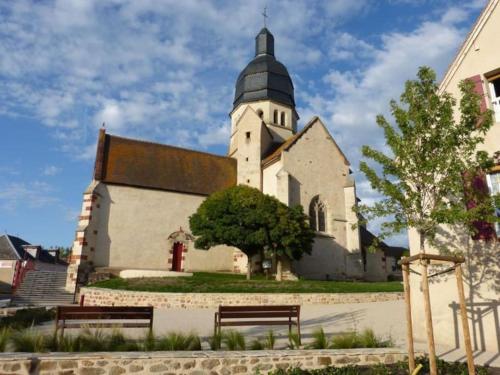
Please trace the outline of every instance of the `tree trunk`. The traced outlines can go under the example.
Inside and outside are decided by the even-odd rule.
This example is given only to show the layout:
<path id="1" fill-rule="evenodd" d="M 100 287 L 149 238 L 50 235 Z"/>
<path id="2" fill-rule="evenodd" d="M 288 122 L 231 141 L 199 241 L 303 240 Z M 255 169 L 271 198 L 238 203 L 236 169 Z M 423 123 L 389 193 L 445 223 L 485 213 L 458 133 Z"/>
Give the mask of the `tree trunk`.
<path id="1" fill-rule="evenodd" d="M 282 281 L 282 261 L 281 256 L 278 255 L 277 257 L 276 276 L 276 281 Z"/>
<path id="2" fill-rule="evenodd" d="M 252 262 L 251 256 L 247 256 L 248 260 L 247 261 L 247 268 L 246 279 L 249 280 L 251 279 L 252 267 L 251 268 Z"/>
<path id="3" fill-rule="evenodd" d="M 419 235 L 420 243 L 420 251 L 421 253 L 425 253 L 425 237 L 423 232 L 422 231 L 418 231 Z"/>

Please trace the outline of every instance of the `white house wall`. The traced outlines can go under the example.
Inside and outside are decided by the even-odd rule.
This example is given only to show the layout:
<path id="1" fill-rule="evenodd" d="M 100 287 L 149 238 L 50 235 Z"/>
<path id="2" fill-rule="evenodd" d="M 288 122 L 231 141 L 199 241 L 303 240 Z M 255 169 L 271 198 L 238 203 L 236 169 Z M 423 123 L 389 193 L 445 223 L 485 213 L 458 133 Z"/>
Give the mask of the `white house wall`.
<path id="1" fill-rule="evenodd" d="M 496 353 L 500 352 L 500 327 L 498 318 L 500 305 L 500 252 L 499 245 L 493 243 L 487 244 L 482 241 L 473 241 L 459 232 L 443 226 L 438 239 L 452 250 L 471 254 L 463 267 L 465 280 L 465 291 L 469 313 L 469 324 L 475 349 Z M 461 80 L 480 74 L 482 78 L 484 90 L 488 90 L 484 74 L 500 68 L 500 53 L 498 39 L 500 32 L 500 6 L 498 1 L 491 1 L 487 6 L 482 18 L 471 34 L 472 38 L 465 43 L 464 48 L 457 56 L 444 79 L 441 88 L 459 99 L 458 85 Z M 463 348 L 461 323 L 455 306 L 458 301 L 456 281 L 453 274 L 431 279 L 430 289 L 435 339 L 436 343 L 453 347 L 458 345 Z M 424 310 L 421 302 L 423 298 L 420 287 L 420 278 L 412 273 L 411 281 L 414 317 L 413 323 L 416 339 L 425 341 Z M 480 148 L 491 155 L 500 149 L 500 123 L 496 122 L 487 135 L 485 142 Z M 419 253 L 419 237 L 415 230 L 409 230 L 410 253 L 413 255 Z M 488 95 L 487 104 L 491 109 L 491 103 Z M 428 249 L 429 252 L 437 253 L 437 249 Z"/>

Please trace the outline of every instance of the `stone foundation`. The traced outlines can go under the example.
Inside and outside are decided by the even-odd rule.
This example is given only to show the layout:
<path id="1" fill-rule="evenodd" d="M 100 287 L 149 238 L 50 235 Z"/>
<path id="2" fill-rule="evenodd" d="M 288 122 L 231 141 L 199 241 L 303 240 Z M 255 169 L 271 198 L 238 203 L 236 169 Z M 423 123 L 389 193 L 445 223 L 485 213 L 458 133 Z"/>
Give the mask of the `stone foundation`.
<path id="1" fill-rule="evenodd" d="M 353 364 L 363 366 L 368 366 L 380 363 L 390 364 L 407 359 L 405 350 L 385 348 L 381 349 L 319 350 L 292 350 L 225 352 L 202 351 L 196 352 L 141 352 L 119 353 L 74 353 L 28 354 L 24 353 L 0 354 L 0 374 L 63 374 L 67 375 L 76 374 L 83 375 L 118 374 L 164 374 L 205 374 L 216 375 L 247 374 L 266 373 L 273 370 L 300 367 L 304 369 L 318 369 L 329 365 L 342 366 Z"/>
<path id="2" fill-rule="evenodd" d="M 84 304 L 90 306 L 153 306 L 157 308 L 216 308 L 220 305 L 288 305 L 292 304 L 305 305 L 315 305 L 334 304 L 380 302 L 404 299 L 403 293 L 297 293 L 293 294 L 289 293 L 202 293 L 162 293 L 142 292 L 85 287 L 80 289 L 80 295 L 85 295 Z"/>

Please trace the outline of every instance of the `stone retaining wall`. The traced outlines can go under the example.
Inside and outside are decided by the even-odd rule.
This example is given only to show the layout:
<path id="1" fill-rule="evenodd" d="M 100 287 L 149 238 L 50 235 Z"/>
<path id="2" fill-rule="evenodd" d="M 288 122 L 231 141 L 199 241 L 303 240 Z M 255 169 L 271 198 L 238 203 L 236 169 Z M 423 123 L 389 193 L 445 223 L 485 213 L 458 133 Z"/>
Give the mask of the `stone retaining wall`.
<path id="1" fill-rule="evenodd" d="M 83 287 L 80 291 L 80 295 L 84 295 L 84 304 L 91 306 L 153 306 L 157 308 L 216 308 L 220 305 L 276 305 L 291 304 L 306 305 L 378 302 L 404 299 L 403 293 L 295 293 L 200 293 L 160 293 L 142 292 Z"/>
<path id="2" fill-rule="evenodd" d="M 301 350 L 222 352 L 205 351 L 195 352 L 141 352 L 119 353 L 74 353 L 28 354 L 24 353 L 0 354 L 0 374 L 62 374 L 99 375 L 110 374 L 114 375 L 125 374 L 154 374 L 158 373 L 179 374 L 205 374 L 216 375 L 247 374 L 266 373 L 272 370 L 299 367 L 306 369 L 318 369 L 329 365 L 342 366 L 352 364 L 368 366 L 380 363 L 390 364 L 407 359 L 406 354 L 402 349 L 381 349 L 319 350 Z"/>

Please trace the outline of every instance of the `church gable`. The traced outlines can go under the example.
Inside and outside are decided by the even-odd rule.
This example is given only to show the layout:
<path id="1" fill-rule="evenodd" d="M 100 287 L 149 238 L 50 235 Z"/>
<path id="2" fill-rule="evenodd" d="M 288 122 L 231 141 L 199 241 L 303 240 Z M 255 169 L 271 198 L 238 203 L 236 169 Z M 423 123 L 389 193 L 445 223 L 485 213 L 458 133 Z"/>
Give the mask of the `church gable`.
<path id="1" fill-rule="evenodd" d="M 317 126 L 321 127 L 326 136 L 326 138 L 330 140 L 335 149 L 335 151 L 338 155 L 343 161 L 346 166 L 350 166 L 350 163 L 325 126 L 322 122 L 319 117 L 315 116 L 306 124 L 302 130 L 291 137 L 283 143 L 262 161 L 263 168 L 265 168 L 274 163 L 280 160 L 284 152 L 289 152 L 293 147 L 296 144 L 304 137 L 307 139 L 306 135 L 312 127 Z M 310 152 L 316 152 L 314 144 Z"/>
<path id="2" fill-rule="evenodd" d="M 94 179 L 105 183 L 194 194 L 205 195 L 236 185 L 236 179 L 237 167 L 235 159 L 171 146 L 119 137 L 106 134 L 104 130 L 100 130 L 94 174 Z"/>

